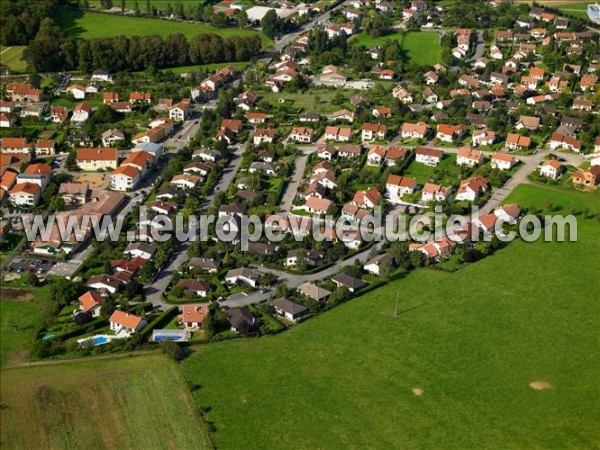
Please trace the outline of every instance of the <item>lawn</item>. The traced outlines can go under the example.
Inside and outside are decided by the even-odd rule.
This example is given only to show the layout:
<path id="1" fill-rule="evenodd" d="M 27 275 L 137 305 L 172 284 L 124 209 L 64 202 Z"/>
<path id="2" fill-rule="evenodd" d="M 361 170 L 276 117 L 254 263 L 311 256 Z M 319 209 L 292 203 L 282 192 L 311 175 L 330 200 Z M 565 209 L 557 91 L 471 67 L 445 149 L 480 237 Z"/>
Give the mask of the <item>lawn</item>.
<path id="1" fill-rule="evenodd" d="M 597 448 L 600 442 L 598 393 L 600 386 L 598 277 L 600 243 L 597 238 L 598 220 L 580 220 L 579 243 L 514 242 L 493 256 L 451 274 L 424 268 L 281 334 L 260 339 L 224 342 L 202 347 L 183 365 L 194 381 L 202 386 L 197 394 L 203 406 L 211 409 L 206 418 L 214 423 L 216 447 L 225 448 L 299 448 Z M 574 205 L 599 210 L 600 202 L 596 196 L 521 185 L 507 201 L 536 202 L 542 209 L 549 199 L 568 210 Z M 550 383 L 550 390 L 533 390 L 529 385 L 536 380 Z M 397 292 L 400 296 L 399 317 L 393 317 Z"/>
<path id="2" fill-rule="evenodd" d="M 303 92 L 283 92 L 275 93 L 271 91 L 258 91 L 258 96 L 269 101 L 271 105 L 292 112 L 298 113 L 302 111 L 311 112 L 318 112 L 321 114 L 328 114 L 348 106 L 346 103 L 353 94 L 353 91 L 333 88 L 311 88 Z M 284 99 L 283 103 L 279 100 Z"/>
<path id="3" fill-rule="evenodd" d="M 0 366 L 4 366 L 9 362 L 21 362 L 27 360 L 27 354 L 34 340 L 35 334 L 39 328 L 43 313 L 47 308 L 48 288 L 7 288 L 4 284 L 0 294 Z"/>
<path id="4" fill-rule="evenodd" d="M 439 34 L 436 32 L 409 32 L 404 36 L 400 33 L 396 33 L 376 38 L 372 38 L 363 32 L 357 35 L 355 39 L 361 44 L 367 47 L 383 44 L 386 40 L 398 40 L 405 51 L 407 60 L 422 65 L 433 65 L 441 61 L 442 48 L 439 42 Z"/>
<path id="5" fill-rule="evenodd" d="M 6 47 L 2 46 L 0 50 L 1 53 L 0 58 L 0 63 L 3 65 L 8 65 L 12 71 L 17 72 L 24 72 L 26 69 L 26 62 L 21 59 L 25 46 L 18 46 Z"/>
<path id="6" fill-rule="evenodd" d="M 423 185 L 428 182 L 449 186 L 456 185 L 460 180 L 460 167 L 456 165 L 456 159 L 455 155 L 448 155 L 446 154 L 441 162 L 435 167 L 431 167 L 424 164 L 420 163 L 415 160 L 408 166 L 404 173 L 405 176 L 410 176 L 416 179 L 419 184 Z M 441 178 L 436 182 L 434 178 L 435 174 L 441 174 Z"/>
<path id="7" fill-rule="evenodd" d="M 238 36 L 259 35 L 265 47 L 269 46 L 271 42 L 263 33 L 249 29 L 227 28 L 218 28 L 203 24 L 188 23 L 150 18 L 121 16 L 117 14 L 100 13 L 87 11 L 83 13 L 76 11 L 65 10 L 61 14 L 59 24 L 67 35 L 79 38 L 110 37 L 121 35 L 131 36 L 136 35 L 146 35 L 157 34 L 163 36 L 178 32 L 182 33 L 189 39 L 201 33 L 214 33 L 223 37 Z"/>
<path id="8" fill-rule="evenodd" d="M 553 3 L 547 5 L 553 8 L 560 10 L 566 14 L 581 18 L 588 19 L 587 10 L 587 6 L 590 4 L 597 3 L 594 1 L 570 1 L 572 2 Z"/>
<path id="9" fill-rule="evenodd" d="M 208 434 L 198 414 L 182 375 L 174 364 L 161 355 L 152 355 L 66 364 L 59 364 L 6 370 L 2 372 L 1 386 L 2 390 L 1 433 L 3 448 L 10 449 L 58 448 L 63 449 L 101 449 L 116 448 L 173 449 L 212 448 Z"/>
<path id="10" fill-rule="evenodd" d="M 201 65 L 183 66 L 175 67 L 173 68 L 163 69 L 162 72 L 166 72 L 171 71 L 171 72 L 179 74 L 196 72 L 202 70 L 208 72 L 213 72 L 221 68 L 229 66 L 235 67 L 234 68 L 239 71 L 243 71 L 250 63 L 249 61 L 241 61 L 239 62 L 234 62 L 218 63 Z"/>

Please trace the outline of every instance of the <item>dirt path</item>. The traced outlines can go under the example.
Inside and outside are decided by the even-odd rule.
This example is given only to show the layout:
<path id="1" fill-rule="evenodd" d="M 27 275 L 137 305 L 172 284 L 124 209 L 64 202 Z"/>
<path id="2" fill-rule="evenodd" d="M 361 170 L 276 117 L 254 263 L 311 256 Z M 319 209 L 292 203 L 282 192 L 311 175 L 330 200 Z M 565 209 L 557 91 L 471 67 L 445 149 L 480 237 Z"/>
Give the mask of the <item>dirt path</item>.
<path id="1" fill-rule="evenodd" d="M 0 52 L 0 56 L 12 49 L 12 47 L 7 47 L 7 48 L 3 50 Z"/>
<path id="2" fill-rule="evenodd" d="M 117 359 L 121 358 L 143 356 L 161 351 L 158 349 L 154 349 L 150 350 L 144 350 L 132 352 L 116 354 L 110 354 L 87 357 L 68 359 L 60 359 L 29 362 L 10 363 L 10 364 L 2 368 L 2 370 L 7 370 L 19 368 L 41 366 L 63 364 L 77 363 L 108 359 Z"/>

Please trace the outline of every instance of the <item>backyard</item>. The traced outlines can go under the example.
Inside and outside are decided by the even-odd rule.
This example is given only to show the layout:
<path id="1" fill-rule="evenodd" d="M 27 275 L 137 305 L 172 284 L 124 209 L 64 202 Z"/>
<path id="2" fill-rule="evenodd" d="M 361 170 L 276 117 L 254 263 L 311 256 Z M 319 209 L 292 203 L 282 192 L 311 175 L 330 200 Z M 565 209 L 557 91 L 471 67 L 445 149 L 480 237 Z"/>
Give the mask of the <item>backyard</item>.
<path id="1" fill-rule="evenodd" d="M 183 378 L 176 365 L 160 354 L 134 357 L 114 358 L 99 360 L 3 370 L 1 381 L 2 395 L 1 424 L 1 438 L 4 449 L 58 448 L 63 449 L 140 448 L 148 449 L 177 448 L 212 448 L 209 436 Z"/>
<path id="2" fill-rule="evenodd" d="M 597 352 L 599 304 L 591 293 L 600 289 L 595 270 L 581 270 L 598 266 L 597 218 L 585 219 L 580 213 L 578 243 L 513 242 L 493 256 L 451 274 L 429 269 L 419 270 L 277 336 L 245 341 L 225 342 L 203 347 L 183 364 L 193 381 L 203 386 L 197 393 L 202 405 L 211 409 L 206 418 L 215 424 L 216 447 L 239 448 L 247 445 L 249 435 L 257 448 L 339 448 L 343 447 L 398 448 L 591 448 L 598 445 L 600 412 L 597 402 L 600 363 Z M 575 207 L 596 213 L 600 208 L 599 196 L 522 184 L 506 201 L 567 214 Z M 400 300 L 398 317 L 393 316 L 397 293 Z"/>

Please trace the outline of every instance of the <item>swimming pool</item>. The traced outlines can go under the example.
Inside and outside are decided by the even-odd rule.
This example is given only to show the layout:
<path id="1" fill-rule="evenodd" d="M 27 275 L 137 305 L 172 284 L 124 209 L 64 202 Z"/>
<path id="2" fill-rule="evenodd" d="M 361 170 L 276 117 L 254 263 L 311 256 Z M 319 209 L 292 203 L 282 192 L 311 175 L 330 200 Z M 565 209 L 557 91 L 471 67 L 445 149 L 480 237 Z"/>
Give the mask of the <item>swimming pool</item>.
<path id="1" fill-rule="evenodd" d="M 103 335 L 97 335 L 89 338 L 81 339 L 77 341 L 80 345 L 83 345 L 89 341 L 91 341 L 92 342 L 94 346 L 102 345 L 107 343 L 111 341 L 111 336 Z"/>

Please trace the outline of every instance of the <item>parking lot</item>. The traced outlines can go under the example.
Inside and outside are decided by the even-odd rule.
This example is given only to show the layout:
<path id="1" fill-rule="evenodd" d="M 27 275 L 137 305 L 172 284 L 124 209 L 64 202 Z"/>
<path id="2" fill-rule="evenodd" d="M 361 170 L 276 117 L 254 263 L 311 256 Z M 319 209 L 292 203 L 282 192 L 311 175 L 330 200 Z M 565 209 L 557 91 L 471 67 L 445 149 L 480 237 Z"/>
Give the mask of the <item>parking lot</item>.
<path id="1" fill-rule="evenodd" d="M 9 272 L 22 273 L 33 273 L 41 275 L 45 274 L 51 270 L 56 263 L 52 261 L 30 258 L 26 258 L 16 257 L 11 260 L 7 265 L 5 270 Z"/>

